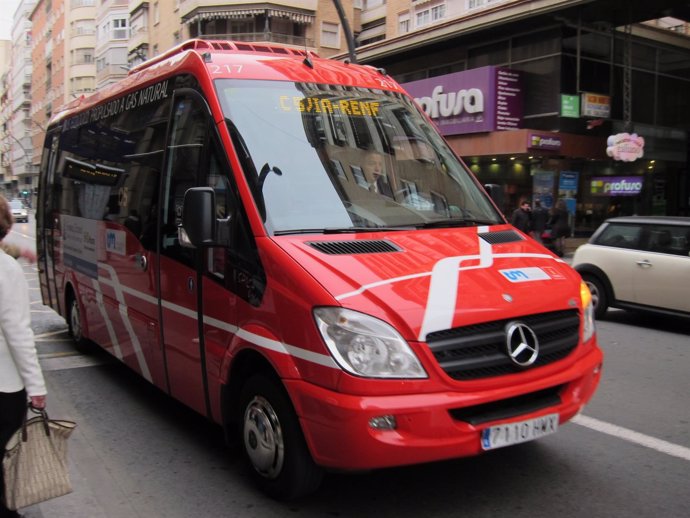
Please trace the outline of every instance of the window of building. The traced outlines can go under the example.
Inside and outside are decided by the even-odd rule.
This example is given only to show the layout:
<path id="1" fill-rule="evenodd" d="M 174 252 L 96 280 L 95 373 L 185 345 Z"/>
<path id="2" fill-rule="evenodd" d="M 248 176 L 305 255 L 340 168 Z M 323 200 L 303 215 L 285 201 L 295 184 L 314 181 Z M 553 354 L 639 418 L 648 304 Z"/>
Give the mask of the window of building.
<path id="1" fill-rule="evenodd" d="M 336 48 L 340 49 L 340 25 L 332 23 L 323 21 L 321 25 L 321 45 L 327 47 Z"/>
<path id="2" fill-rule="evenodd" d="M 48 89 L 49 90 L 52 86 L 52 63 L 53 62 L 49 61 L 46 64 L 46 89 Z"/>
<path id="3" fill-rule="evenodd" d="M 253 18 L 249 18 L 247 19 L 234 19 L 229 21 L 228 27 L 231 35 L 250 34 L 257 33 L 255 19 Z M 216 34 L 215 24 L 209 23 L 204 29 L 204 34 Z"/>
<path id="4" fill-rule="evenodd" d="M 70 78 L 70 94 L 79 95 L 85 93 L 92 92 L 95 87 L 95 78 L 92 76 L 85 76 L 81 77 Z"/>
<path id="5" fill-rule="evenodd" d="M 409 12 L 405 12 L 398 15 L 398 34 L 404 34 L 410 32 L 410 16 Z"/>
<path id="6" fill-rule="evenodd" d="M 508 1 L 510 0 L 466 0 L 466 6 L 467 10 L 470 10 L 483 8 L 487 8 L 499 3 Z"/>
<path id="7" fill-rule="evenodd" d="M 415 12 L 415 27 L 418 28 L 437 22 L 445 18 L 446 8 L 445 2 L 437 3 L 430 5 L 425 5 L 422 9 Z"/>
<path id="8" fill-rule="evenodd" d="M 119 18 L 113 20 L 113 33 L 112 35 L 113 39 L 128 39 L 127 18 Z"/>
<path id="9" fill-rule="evenodd" d="M 363 10 L 370 10 L 385 4 L 387 0 L 360 0 L 360 5 L 363 6 Z"/>
<path id="10" fill-rule="evenodd" d="M 93 19 L 84 19 L 82 20 L 77 20 L 72 23 L 72 34 L 75 36 L 86 35 L 90 35 L 95 33 L 96 28 L 95 23 Z"/>
<path id="11" fill-rule="evenodd" d="M 94 52 L 93 48 L 79 48 L 72 51 L 72 64 L 88 64 L 93 63 L 94 57 Z"/>

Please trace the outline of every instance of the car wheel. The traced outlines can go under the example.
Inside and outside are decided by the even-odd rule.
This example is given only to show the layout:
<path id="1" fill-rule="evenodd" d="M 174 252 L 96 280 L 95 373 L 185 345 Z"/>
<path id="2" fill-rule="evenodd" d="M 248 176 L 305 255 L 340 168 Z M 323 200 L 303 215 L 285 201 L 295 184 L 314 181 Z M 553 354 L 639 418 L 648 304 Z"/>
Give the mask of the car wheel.
<path id="1" fill-rule="evenodd" d="M 311 493 L 318 488 L 322 478 L 322 471 L 313 461 L 307 447 L 298 421 L 290 400 L 282 387 L 274 378 L 263 375 L 256 375 L 248 379 L 243 388 L 240 400 L 241 435 L 243 450 L 252 472 L 261 489 L 274 498 L 288 500 Z"/>
<path id="2" fill-rule="evenodd" d="M 608 306 L 607 295 L 603 283 L 596 276 L 589 274 L 585 274 L 581 276 L 591 292 L 594 308 L 595 318 L 601 318 L 606 313 Z"/>

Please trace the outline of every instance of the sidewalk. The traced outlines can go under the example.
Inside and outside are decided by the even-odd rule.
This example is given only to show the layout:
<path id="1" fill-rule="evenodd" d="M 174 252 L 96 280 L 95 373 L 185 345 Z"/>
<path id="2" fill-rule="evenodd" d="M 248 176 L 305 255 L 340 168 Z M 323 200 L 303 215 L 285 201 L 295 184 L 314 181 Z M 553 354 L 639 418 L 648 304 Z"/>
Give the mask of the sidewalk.
<path id="1" fill-rule="evenodd" d="M 579 246 L 586 243 L 590 238 L 566 238 L 565 243 L 565 255 L 571 257 Z"/>

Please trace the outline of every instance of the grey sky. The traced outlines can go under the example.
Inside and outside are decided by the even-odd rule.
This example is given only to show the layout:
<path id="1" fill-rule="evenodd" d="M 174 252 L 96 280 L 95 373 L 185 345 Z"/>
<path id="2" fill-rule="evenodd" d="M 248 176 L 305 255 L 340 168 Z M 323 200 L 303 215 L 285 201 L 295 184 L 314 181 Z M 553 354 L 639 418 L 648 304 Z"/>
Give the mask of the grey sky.
<path id="1" fill-rule="evenodd" d="M 0 39 L 11 39 L 12 22 L 15 11 L 19 3 L 19 0 L 0 0 Z"/>

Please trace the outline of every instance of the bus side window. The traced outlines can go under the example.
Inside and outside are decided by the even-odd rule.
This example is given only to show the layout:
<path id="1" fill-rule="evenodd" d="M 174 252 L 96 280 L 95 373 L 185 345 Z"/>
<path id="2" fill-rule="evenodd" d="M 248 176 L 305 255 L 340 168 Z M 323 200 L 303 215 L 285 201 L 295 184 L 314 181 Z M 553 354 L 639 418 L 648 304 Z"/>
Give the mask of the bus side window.
<path id="1" fill-rule="evenodd" d="M 265 273 L 261 264 L 255 241 L 250 229 L 248 218 L 240 201 L 236 185 L 224 151 L 217 138 L 212 138 L 210 144 L 207 176 L 203 184 L 211 187 L 215 190 L 216 210 L 216 219 L 225 220 L 226 232 L 222 233 L 221 238 L 227 240 L 214 247 L 209 247 L 204 250 L 204 275 L 226 288 L 239 297 L 254 305 L 260 304 L 265 288 Z"/>
<path id="2" fill-rule="evenodd" d="M 182 247 L 178 240 L 177 227 L 181 223 L 182 207 L 185 192 L 190 188 L 198 185 L 198 174 L 204 155 L 205 144 L 207 140 L 209 121 L 206 108 L 193 97 L 183 96 L 176 98 L 170 123 L 170 136 L 164 183 L 161 234 L 161 252 L 190 266 L 194 264 L 194 250 Z"/>

